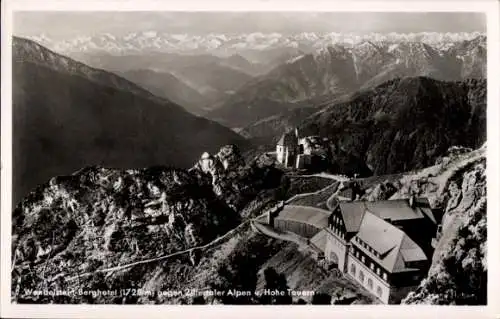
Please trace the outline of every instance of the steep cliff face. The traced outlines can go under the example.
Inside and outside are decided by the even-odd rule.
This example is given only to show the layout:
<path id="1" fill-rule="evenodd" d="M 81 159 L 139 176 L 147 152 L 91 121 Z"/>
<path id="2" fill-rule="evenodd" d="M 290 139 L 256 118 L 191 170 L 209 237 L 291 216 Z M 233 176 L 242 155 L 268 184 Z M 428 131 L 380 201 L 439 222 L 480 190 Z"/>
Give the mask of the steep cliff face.
<path id="1" fill-rule="evenodd" d="M 368 188 L 364 197 L 368 199 L 406 198 L 412 194 L 429 198 L 432 206 L 442 210 L 442 230 L 437 233 L 437 243 L 432 259 L 432 264 L 428 274 L 416 291 L 410 293 L 401 303 L 406 304 L 444 304 L 471 305 L 486 304 L 486 287 L 487 273 L 486 252 L 486 145 L 475 151 L 466 148 L 456 147 L 450 148 L 446 154 L 436 160 L 436 164 L 425 169 L 403 174 L 391 180 L 387 179 Z"/>
<path id="2" fill-rule="evenodd" d="M 434 254 L 431 268 L 426 279 L 424 279 L 416 291 L 409 294 L 403 302 L 405 304 L 445 304 L 468 305 L 486 305 L 487 277 L 487 252 L 486 181 L 485 158 L 483 157 L 469 163 L 465 166 L 458 169 L 453 175 L 446 188 L 448 198 L 439 241 Z"/>

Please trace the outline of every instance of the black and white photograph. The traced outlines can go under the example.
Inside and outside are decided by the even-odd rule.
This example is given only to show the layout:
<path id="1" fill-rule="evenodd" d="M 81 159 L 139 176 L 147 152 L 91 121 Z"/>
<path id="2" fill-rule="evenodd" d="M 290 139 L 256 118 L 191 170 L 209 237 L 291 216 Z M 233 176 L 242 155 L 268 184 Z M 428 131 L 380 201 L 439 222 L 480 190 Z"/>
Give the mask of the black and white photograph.
<path id="1" fill-rule="evenodd" d="M 493 301 L 489 295 L 487 209 L 487 147 L 497 147 L 498 139 L 487 143 L 488 41 L 486 12 L 465 11 L 429 12 L 333 11 L 288 11 L 284 3 L 281 11 L 172 11 L 164 10 L 110 11 L 12 11 L 11 50 L 11 188 L 8 197 L 10 230 L 8 270 L 10 295 L 8 303 L 19 305 L 326 305 L 330 307 L 368 305 L 485 306 Z M 2 176 L 5 172 L 5 149 L 2 144 Z"/>

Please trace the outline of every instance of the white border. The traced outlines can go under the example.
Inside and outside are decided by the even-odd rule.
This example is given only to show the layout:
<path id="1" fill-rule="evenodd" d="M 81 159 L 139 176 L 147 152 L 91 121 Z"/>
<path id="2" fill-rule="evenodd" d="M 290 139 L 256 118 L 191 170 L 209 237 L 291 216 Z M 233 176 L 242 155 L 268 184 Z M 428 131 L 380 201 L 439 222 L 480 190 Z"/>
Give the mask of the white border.
<path id="1" fill-rule="evenodd" d="M 100 318 L 174 317 L 235 318 L 273 317 L 271 316 L 345 318 L 349 317 L 372 318 L 430 317 L 475 318 L 500 318 L 499 297 L 500 296 L 498 267 L 500 263 L 499 208 L 500 191 L 499 186 L 500 170 L 498 166 L 500 160 L 498 144 L 500 140 L 499 67 L 499 6 L 497 1 L 354 1 L 288 1 L 284 0 L 268 1 L 247 0 L 231 1 L 188 1 L 89 1 L 81 0 L 77 1 L 3 0 L 2 5 L 2 61 L 1 156 L 2 154 L 1 187 L 1 287 L 0 293 L 1 299 L 0 317 L 9 318 Z M 304 11 L 411 12 L 425 11 L 430 12 L 471 11 L 487 13 L 488 61 L 487 133 L 488 137 L 487 160 L 488 186 L 488 307 L 415 306 L 284 306 L 171 306 L 51 305 L 16 305 L 10 303 L 10 262 L 11 208 L 12 154 L 11 143 L 12 139 L 11 52 L 12 11 Z"/>

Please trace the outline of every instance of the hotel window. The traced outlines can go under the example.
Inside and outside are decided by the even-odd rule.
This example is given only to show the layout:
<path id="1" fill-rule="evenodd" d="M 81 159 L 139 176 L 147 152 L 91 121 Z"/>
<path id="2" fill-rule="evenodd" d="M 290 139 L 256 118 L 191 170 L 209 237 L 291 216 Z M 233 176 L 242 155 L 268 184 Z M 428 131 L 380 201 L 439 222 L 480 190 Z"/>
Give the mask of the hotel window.
<path id="1" fill-rule="evenodd" d="M 377 294 L 380 298 L 382 294 L 382 290 L 380 286 L 378 286 L 377 289 Z"/>
<path id="2" fill-rule="evenodd" d="M 370 266 L 371 270 L 375 270 L 373 269 L 375 268 L 373 263 L 371 262 L 370 261 Z"/>
<path id="3" fill-rule="evenodd" d="M 354 249 L 351 245 L 349 248 L 349 251 L 352 253 L 354 253 Z"/>
<path id="4" fill-rule="evenodd" d="M 387 273 L 384 272 L 383 274 L 383 278 L 386 282 L 387 280 Z"/>
<path id="5" fill-rule="evenodd" d="M 377 275 L 381 276 L 380 275 L 380 268 L 378 267 L 377 266 L 376 271 Z"/>
<path id="6" fill-rule="evenodd" d="M 351 264 L 351 273 L 354 277 L 356 273 L 356 268 L 354 264 Z"/>
<path id="7" fill-rule="evenodd" d="M 370 277 L 368 280 L 368 287 L 371 289 L 373 289 L 373 281 Z"/>
<path id="8" fill-rule="evenodd" d="M 365 256 L 361 256 L 361 260 L 364 264 L 365 262 Z"/>
<path id="9" fill-rule="evenodd" d="M 360 270 L 359 275 L 359 280 L 362 282 L 360 283 L 364 283 L 364 275 L 363 271 Z"/>
<path id="10" fill-rule="evenodd" d="M 355 254 L 356 257 L 359 258 L 359 251 L 356 251 Z"/>

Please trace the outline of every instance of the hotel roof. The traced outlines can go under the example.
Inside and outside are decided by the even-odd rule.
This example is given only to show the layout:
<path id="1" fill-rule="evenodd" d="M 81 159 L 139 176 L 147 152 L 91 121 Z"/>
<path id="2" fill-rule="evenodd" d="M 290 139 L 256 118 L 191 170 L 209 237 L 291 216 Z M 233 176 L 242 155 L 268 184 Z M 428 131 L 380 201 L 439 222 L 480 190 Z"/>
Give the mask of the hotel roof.
<path id="1" fill-rule="evenodd" d="M 400 199 L 396 200 L 374 201 L 375 202 L 365 201 L 341 202 L 339 204 L 340 211 L 343 218 L 346 229 L 349 232 L 358 232 L 361 222 L 366 211 L 370 212 L 382 219 L 387 219 L 392 221 L 416 219 L 424 218 L 424 214 L 433 220 L 432 213 L 429 208 L 416 206 L 413 209 L 410 205 L 408 199 Z"/>
<path id="2" fill-rule="evenodd" d="M 357 235 L 351 239 L 351 242 L 380 264 L 386 270 L 392 272 L 401 272 L 411 270 L 405 263 L 415 261 L 423 261 L 428 260 L 420 247 L 401 230 L 390 223 L 367 211 L 363 217 Z M 358 238 L 378 253 L 376 254 L 359 244 L 355 239 Z"/>

